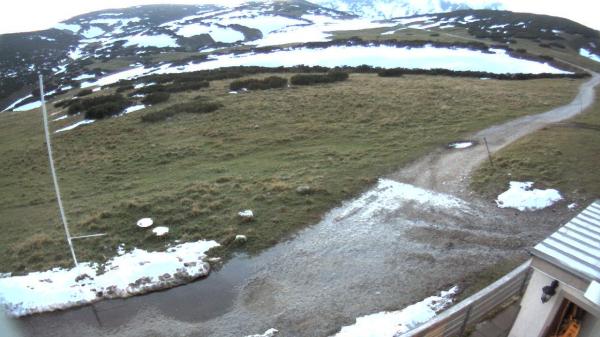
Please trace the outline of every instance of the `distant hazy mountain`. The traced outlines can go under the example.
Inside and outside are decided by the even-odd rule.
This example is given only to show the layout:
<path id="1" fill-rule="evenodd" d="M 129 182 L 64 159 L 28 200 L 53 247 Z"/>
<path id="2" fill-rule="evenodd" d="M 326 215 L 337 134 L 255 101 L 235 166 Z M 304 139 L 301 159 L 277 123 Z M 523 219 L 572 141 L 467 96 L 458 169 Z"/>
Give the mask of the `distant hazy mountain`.
<path id="1" fill-rule="evenodd" d="M 381 19 L 387 19 L 395 17 L 409 16 L 419 14 L 436 13 L 447 12 L 464 9 L 503 9 L 501 4 L 497 2 L 491 2 L 475 6 L 471 6 L 466 3 L 459 0 L 454 1 L 438 0 L 315 0 L 314 3 L 327 7 L 342 11 L 353 13 L 360 16 Z"/>

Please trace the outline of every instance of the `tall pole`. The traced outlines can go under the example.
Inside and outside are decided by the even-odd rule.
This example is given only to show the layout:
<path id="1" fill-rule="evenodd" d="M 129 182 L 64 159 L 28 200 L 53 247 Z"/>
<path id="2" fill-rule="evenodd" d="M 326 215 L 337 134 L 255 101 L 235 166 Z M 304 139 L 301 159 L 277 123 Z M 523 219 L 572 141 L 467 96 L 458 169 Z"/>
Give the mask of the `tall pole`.
<path id="1" fill-rule="evenodd" d="M 43 77 L 40 73 L 39 77 L 40 97 L 43 117 L 43 121 L 48 154 L 51 172 L 55 189 L 56 195 L 61 216 L 65 231 L 66 237 L 75 266 L 76 268 L 78 265 L 77 259 L 74 250 L 71 236 L 69 230 L 67 221 L 62 203 L 59 187 L 55 170 L 50 139 L 48 124 L 47 112 L 45 103 L 43 83 Z"/>

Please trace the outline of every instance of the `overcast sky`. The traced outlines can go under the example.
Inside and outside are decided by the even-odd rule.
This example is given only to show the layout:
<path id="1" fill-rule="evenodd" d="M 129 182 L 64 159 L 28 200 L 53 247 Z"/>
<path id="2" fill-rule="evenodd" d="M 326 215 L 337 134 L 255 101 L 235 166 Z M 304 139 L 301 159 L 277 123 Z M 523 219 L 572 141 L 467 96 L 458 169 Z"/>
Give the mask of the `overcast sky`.
<path id="1" fill-rule="evenodd" d="M 229 1 L 217 0 L 180 0 L 172 2 L 167 0 L 5 0 L 0 6 L 0 33 L 31 31 L 50 28 L 57 23 L 77 15 L 96 10 L 111 8 L 120 8 L 144 4 L 178 3 L 183 4 L 214 3 L 226 5 L 233 5 L 245 2 L 245 0 L 233 0 Z M 479 4 L 489 2 L 499 2 L 504 4 L 507 9 L 514 11 L 528 12 L 566 17 L 596 29 L 600 30 L 600 2 L 595 0 L 475 0 L 449 0 L 453 2 L 463 2 L 471 4 Z M 430 1 L 428 0 L 410 0 L 414 1 Z"/>

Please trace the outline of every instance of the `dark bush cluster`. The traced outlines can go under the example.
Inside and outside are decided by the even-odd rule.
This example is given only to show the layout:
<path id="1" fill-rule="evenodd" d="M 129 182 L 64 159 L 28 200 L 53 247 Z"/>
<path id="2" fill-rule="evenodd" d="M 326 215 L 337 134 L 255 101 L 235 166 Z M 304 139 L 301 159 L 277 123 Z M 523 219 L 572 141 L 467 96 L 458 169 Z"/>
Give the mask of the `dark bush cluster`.
<path id="1" fill-rule="evenodd" d="M 287 86 L 288 81 L 286 78 L 275 76 L 271 76 L 263 79 L 254 79 L 238 80 L 231 82 L 229 86 L 230 90 L 239 90 L 244 88 L 248 90 L 264 90 L 276 88 L 282 88 Z"/>
<path id="2" fill-rule="evenodd" d="M 147 96 L 142 99 L 142 103 L 150 105 L 153 105 L 167 101 L 171 95 L 167 92 L 154 92 L 147 95 Z"/>
<path id="3" fill-rule="evenodd" d="M 83 89 L 78 92 L 76 96 L 79 97 L 81 97 L 89 95 L 93 93 L 92 89 Z"/>
<path id="4" fill-rule="evenodd" d="M 142 94 L 147 94 L 159 92 L 164 92 L 173 93 L 187 91 L 196 90 L 209 87 L 210 83 L 207 81 L 197 80 L 195 81 L 189 80 L 185 81 L 176 81 L 172 83 L 161 84 L 146 86 L 138 89 L 131 93 L 131 95 Z"/>
<path id="5" fill-rule="evenodd" d="M 123 96 L 119 94 L 111 94 L 113 95 L 108 95 L 76 100 L 69 105 L 68 114 L 84 113 L 85 119 L 101 119 L 107 117 L 116 115 L 122 112 L 125 108 L 131 104 L 131 102 Z"/>
<path id="6" fill-rule="evenodd" d="M 129 85 L 119 86 L 116 90 L 117 93 L 120 93 L 125 91 L 132 90 L 134 89 L 134 85 L 130 84 Z"/>
<path id="7" fill-rule="evenodd" d="M 347 80 L 349 76 L 347 72 L 334 71 L 323 74 L 298 74 L 291 77 L 291 83 L 295 85 L 311 85 L 325 83 L 330 83 Z"/>
<path id="8" fill-rule="evenodd" d="M 445 69 L 419 69 L 397 68 L 392 68 L 378 71 L 378 75 L 382 77 L 398 77 L 406 74 L 421 75 L 439 75 L 443 76 L 464 77 L 486 78 L 490 78 L 502 80 L 524 80 L 546 78 L 581 78 L 591 76 L 586 73 L 564 74 L 553 74 L 549 73 L 531 74 L 518 73 L 516 74 L 501 74 L 477 71 L 456 71 Z"/>
<path id="9" fill-rule="evenodd" d="M 178 104 L 159 110 L 153 111 L 142 115 L 141 120 L 144 122 L 156 122 L 163 121 L 180 113 L 193 113 L 197 114 L 208 113 L 215 111 L 222 107 L 222 104 L 215 102 L 195 100 L 190 102 Z"/>

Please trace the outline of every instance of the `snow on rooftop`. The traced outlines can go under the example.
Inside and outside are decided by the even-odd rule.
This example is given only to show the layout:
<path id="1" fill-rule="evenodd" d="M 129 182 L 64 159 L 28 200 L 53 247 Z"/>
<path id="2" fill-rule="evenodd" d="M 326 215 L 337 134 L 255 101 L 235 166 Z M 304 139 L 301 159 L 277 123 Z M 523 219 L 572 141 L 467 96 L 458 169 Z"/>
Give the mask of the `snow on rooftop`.
<path id="1" fill-rule="evenodd" d="M 454 298 L 458 292 L 458 287 L 455 286 L 446 291 L 442 291 L 439 296 L 432 296 L 398 311 L 389 312 L 385 311 L 369 315 L 358 317 L 355 324 L 343 327 L 339 332 L 331 337 L 393 337 L 411 330 L 428 321 L 452 304 Z"/>
<path id="2" fill-rule="evenodd" d="M 592 53 L 589 50 L 582 48 L 579 50 L 579 54 L 582 56 L 590 59 L 597 62 L 600 62 L 600 56 Z"/>
<path id="3" fill-rule="evenodd" d="M 92 119 L 85 119 L 78 122 L 60 129 L 57 130 L 53 133 L 58 133 L 71 130 L 76 128 L 82 125 L 90 124 L 96 121 Z"/>
<path id="4" fill-rule="evenodd" d="M 172 47 L 179 47 L 175 38 L 167 34 L 149 35 L 137 34 L 139 35 L 130 36 L 127 38 L 127 42 L 122 46 L 127 47 L 135 45 L 141 47 L 155 47 L 159 48 Z"/>
<path id="5" fill-rule="evenodd" d="M 499 208 L 514 208 L 523 211 L 533 211 L 545 208 L 550 206 L 556 202 L 563 199 L 558 190 L 552 189 L 547 189 L 543 190 L 539 189 L 532 189 L 534 182 L 521 182 L 511 181 L 509 189 L 498 196 L 496 202 Z"/>
<path id="6" fill-rule="evenodd" d="M 71 269 L 56 268 L 42 272 L 35 272 L 22 276 L 0 278 L 0 306 L 4 307 L 7 313 L 13 316 L 19 316 L 77 306 L 93 302 L 105 298 L 114 298 L 127 297 L 153 290 L 180 284 L 189 279 L 207 275 L 211 267 L 204 260 L 206 251 L 219 245 L 214 241 L 198 241 L 178 245 L 161 252 L 150 252 L 137 248 L 127 253 L 121 252 L 106 263 L 103 268 L 94 263 L 84 262 Z"/>

